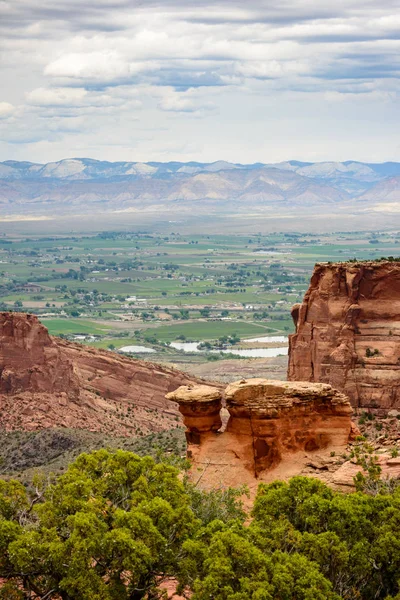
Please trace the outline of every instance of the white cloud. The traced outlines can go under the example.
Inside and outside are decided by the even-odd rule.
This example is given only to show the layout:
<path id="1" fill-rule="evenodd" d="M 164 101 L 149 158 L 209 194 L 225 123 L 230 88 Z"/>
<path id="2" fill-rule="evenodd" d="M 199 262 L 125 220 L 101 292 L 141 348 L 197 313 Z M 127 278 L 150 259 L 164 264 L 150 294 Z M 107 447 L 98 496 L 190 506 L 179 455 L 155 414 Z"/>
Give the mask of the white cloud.
<path id="1" fill-rule="evenodd" d="M 400 46 L 398 36 L 400 0 L 337 0 L 333 3 L 310 0 L 284 0 L 274 3 L 266 0 L 178 0 L 87 0 L 83 3 L 79 0 L 0 0 L 0 39 L 2 90 L 0 114 L 3 139 L 17 140 L 23 148 L 24 130 L 32 132 L 32 139 L 48 140 L 47 144 L 40 142 L 40 151 L 44 153 L 52 146 L 67 155 L 75 155 L 78 146 L 85 155 L 100 147 L 104 153 L 128 152 L 129 147 L 151 159 L 168 146 L 166 138 L 180 139 L 174 150 L 195 158 L 188 149 L 197 135 L 199 152 L 237 153 L 232 159 L 245 161 L 247 156 L 261 161 L 267 138 L 272 153 L 279 150 L 281 158 L 290 158 L 298 151 L 311 156 L 319 147 L 321 119 L 326 130 L 325 145 L 333 152 L 348 152 L 336 136 L 344 120 L 355 141 L 351 149 L 359 148 L 359 157 L 369 148 L 375 148 L 376 128 L 369 126 L 378 119 L 382 134 L 388 141 L 385 156 L 394 158 L 400 150 L 392 135 L 398 121 Z M 284 128 L 290 122 L 283 142 L 275 123 Z M 355 116 L 349 127 L 348 114 Z M 378 113 L 384 103 L 385 115 Z M 284 142 L 286 146 L 286 156 L 281 147 Z M 222 154 L 213 158 L 228 158 Z"/>
<path id="2" fill-rule="evenodd" d="M 82 88 L 38 88 L 26 94 L 28 104 L 35 106 L 42 106 L 46 107 L 51 106 L 58 106 L 62 107 L 69 106 L 79 106 L 84 104 L 84 100 L 87 95 L 87 91 Z"/>
<path id="3" fill-rule="evenodd" d="M 249 61 L 238 64 L 236 68 L 237 73 L 247 77 L 251 77 L 263 79 L 274 78 L 280 78 L 292 74 L 310 73 L 311 69 L 310 64 L 304 61 L 289 61 L 268 60 L 264 61 Z"/>
<path id="4" fill-rule="evenodd" d="M 0 102 L 0 119 L 6 119 L 12 116 L 16 112 L 16 108 L 10 103 L 6 102 Z"/>
<path id="5" fill-rule="evenodd" d="M 110 50 L 105 50 L 101 52 L 81 53 L 70 53 L 62 56 L 47 65 L 44 71 L 45 75 L 62 78 L 83 79 L 90 81 L 112 81 L 126 78 L 130 73 L 129 65 L 118 52 Z"/>
<path id="6" fill-rule="evenodd" d="M 171 88 L 162 88 L 155 94 L 162 95 L 157 105 L 162 111 L 173 112 L 193 113 L 198 114 L 207 111 L 211 111 L 215 109 L 215 104 L 211 102 L 195 89 L 190 89 L 185 92 L 178 92 Z"/>

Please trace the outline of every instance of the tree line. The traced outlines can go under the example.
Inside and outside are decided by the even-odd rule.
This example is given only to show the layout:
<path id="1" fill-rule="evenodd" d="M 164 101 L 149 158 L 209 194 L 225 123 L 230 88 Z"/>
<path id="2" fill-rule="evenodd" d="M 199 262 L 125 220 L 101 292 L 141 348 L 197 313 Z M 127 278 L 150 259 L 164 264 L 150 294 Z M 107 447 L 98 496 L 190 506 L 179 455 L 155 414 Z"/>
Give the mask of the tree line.
<path id="1" fill-rule="evenodd" d="M 169 462 L 160 462 L 148 456 L 141 458 L 131 452 L 101 450 L 79 456 L 62 475 L 50 483 L 38 476 L 28 489 L 21 482 L 0 480 L 0 598 L 10 600 L 35 599 L 50 600 L 160 600 L 166 596 L 161 584 L 168 578 L 175 578 L 180 595 L 196 600 L 400 600 L 400 488 L 388 492 L 385 488 L 374 495 L 358 492 L 347 494 L 334 491 L 314 478 L 296 477 L 288 481 L 260 485 L 251 514 L 246 514 L 240 502 L 244 489 L 202 491 L 181 474 L 180 469 Z"/>

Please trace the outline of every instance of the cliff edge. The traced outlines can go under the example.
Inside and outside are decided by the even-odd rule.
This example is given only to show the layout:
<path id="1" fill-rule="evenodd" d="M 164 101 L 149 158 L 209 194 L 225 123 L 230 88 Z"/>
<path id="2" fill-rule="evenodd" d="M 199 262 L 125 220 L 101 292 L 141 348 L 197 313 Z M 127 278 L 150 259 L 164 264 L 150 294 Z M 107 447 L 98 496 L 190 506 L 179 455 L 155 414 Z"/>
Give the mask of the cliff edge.
<path id="1" fill-rule="evenodd" d="M 289 381 L 306 381 L 327 383 L 349 396 L 352 406 L 361 408 L 386 410 L 400 407 L 400 263 L 395 261 L 378 261 L 316 264 L 309 287 L 302 303 L 294 306 L 291 312 L 297 332 L 289 337 L 289 356 L 288 377 Z"/>

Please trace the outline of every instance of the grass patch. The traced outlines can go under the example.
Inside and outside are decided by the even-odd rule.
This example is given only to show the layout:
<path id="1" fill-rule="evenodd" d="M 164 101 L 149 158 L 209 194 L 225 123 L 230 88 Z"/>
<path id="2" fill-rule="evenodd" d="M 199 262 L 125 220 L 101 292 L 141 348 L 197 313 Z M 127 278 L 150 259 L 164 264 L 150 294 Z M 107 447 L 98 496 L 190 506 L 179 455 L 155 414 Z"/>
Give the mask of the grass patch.
<path id="1" fill-rule="evenodd" d="M 110 328 L 104 325 L 103 326 L 97 322 L 81 319 L 66 319 L 61 318 L 59 319 L 41 319 L 41 322 L 48 328 L 50 335 L 69 334 L 75 334 L 84 333 L 98 335 L 103 335 L 109 332 Z"/>
<path id="2" fill-rule="evenodd" d="M 202 340 L 212 340 L 224 335 L 231 335 L 235 333 L 240 337 L 247 337 L 263 335 L 267 335 L 266 328 L 269 328 L 270 324 L 259 325 L 248 322 L 220 321 L 199 321 L 195 322 L 168 325 L 147 329 L 144 333 L 144 338 L 147 335 L 154 335 L 158 340 L 168 342 L 176 340 L 177 336 L 184 335 L 187 339 Z"/>

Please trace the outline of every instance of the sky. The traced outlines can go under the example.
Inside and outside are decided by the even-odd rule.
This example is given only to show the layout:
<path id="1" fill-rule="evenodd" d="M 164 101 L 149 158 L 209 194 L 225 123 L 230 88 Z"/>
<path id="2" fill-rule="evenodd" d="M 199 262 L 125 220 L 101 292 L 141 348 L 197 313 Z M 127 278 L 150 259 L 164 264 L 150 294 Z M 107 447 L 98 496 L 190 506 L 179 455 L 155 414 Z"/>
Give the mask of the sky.
<path id="1" fill-rule="evenodd" d="M 400 161 L 400 0 L 147 0 L 0 0 L 0 161 L 9 159 L 48 162 L 70 157 L 86 157 L 114 161 L 189 161 L 276 162 L 292 159 L 309 161 L 352 160 L 375 162 Z"/>

